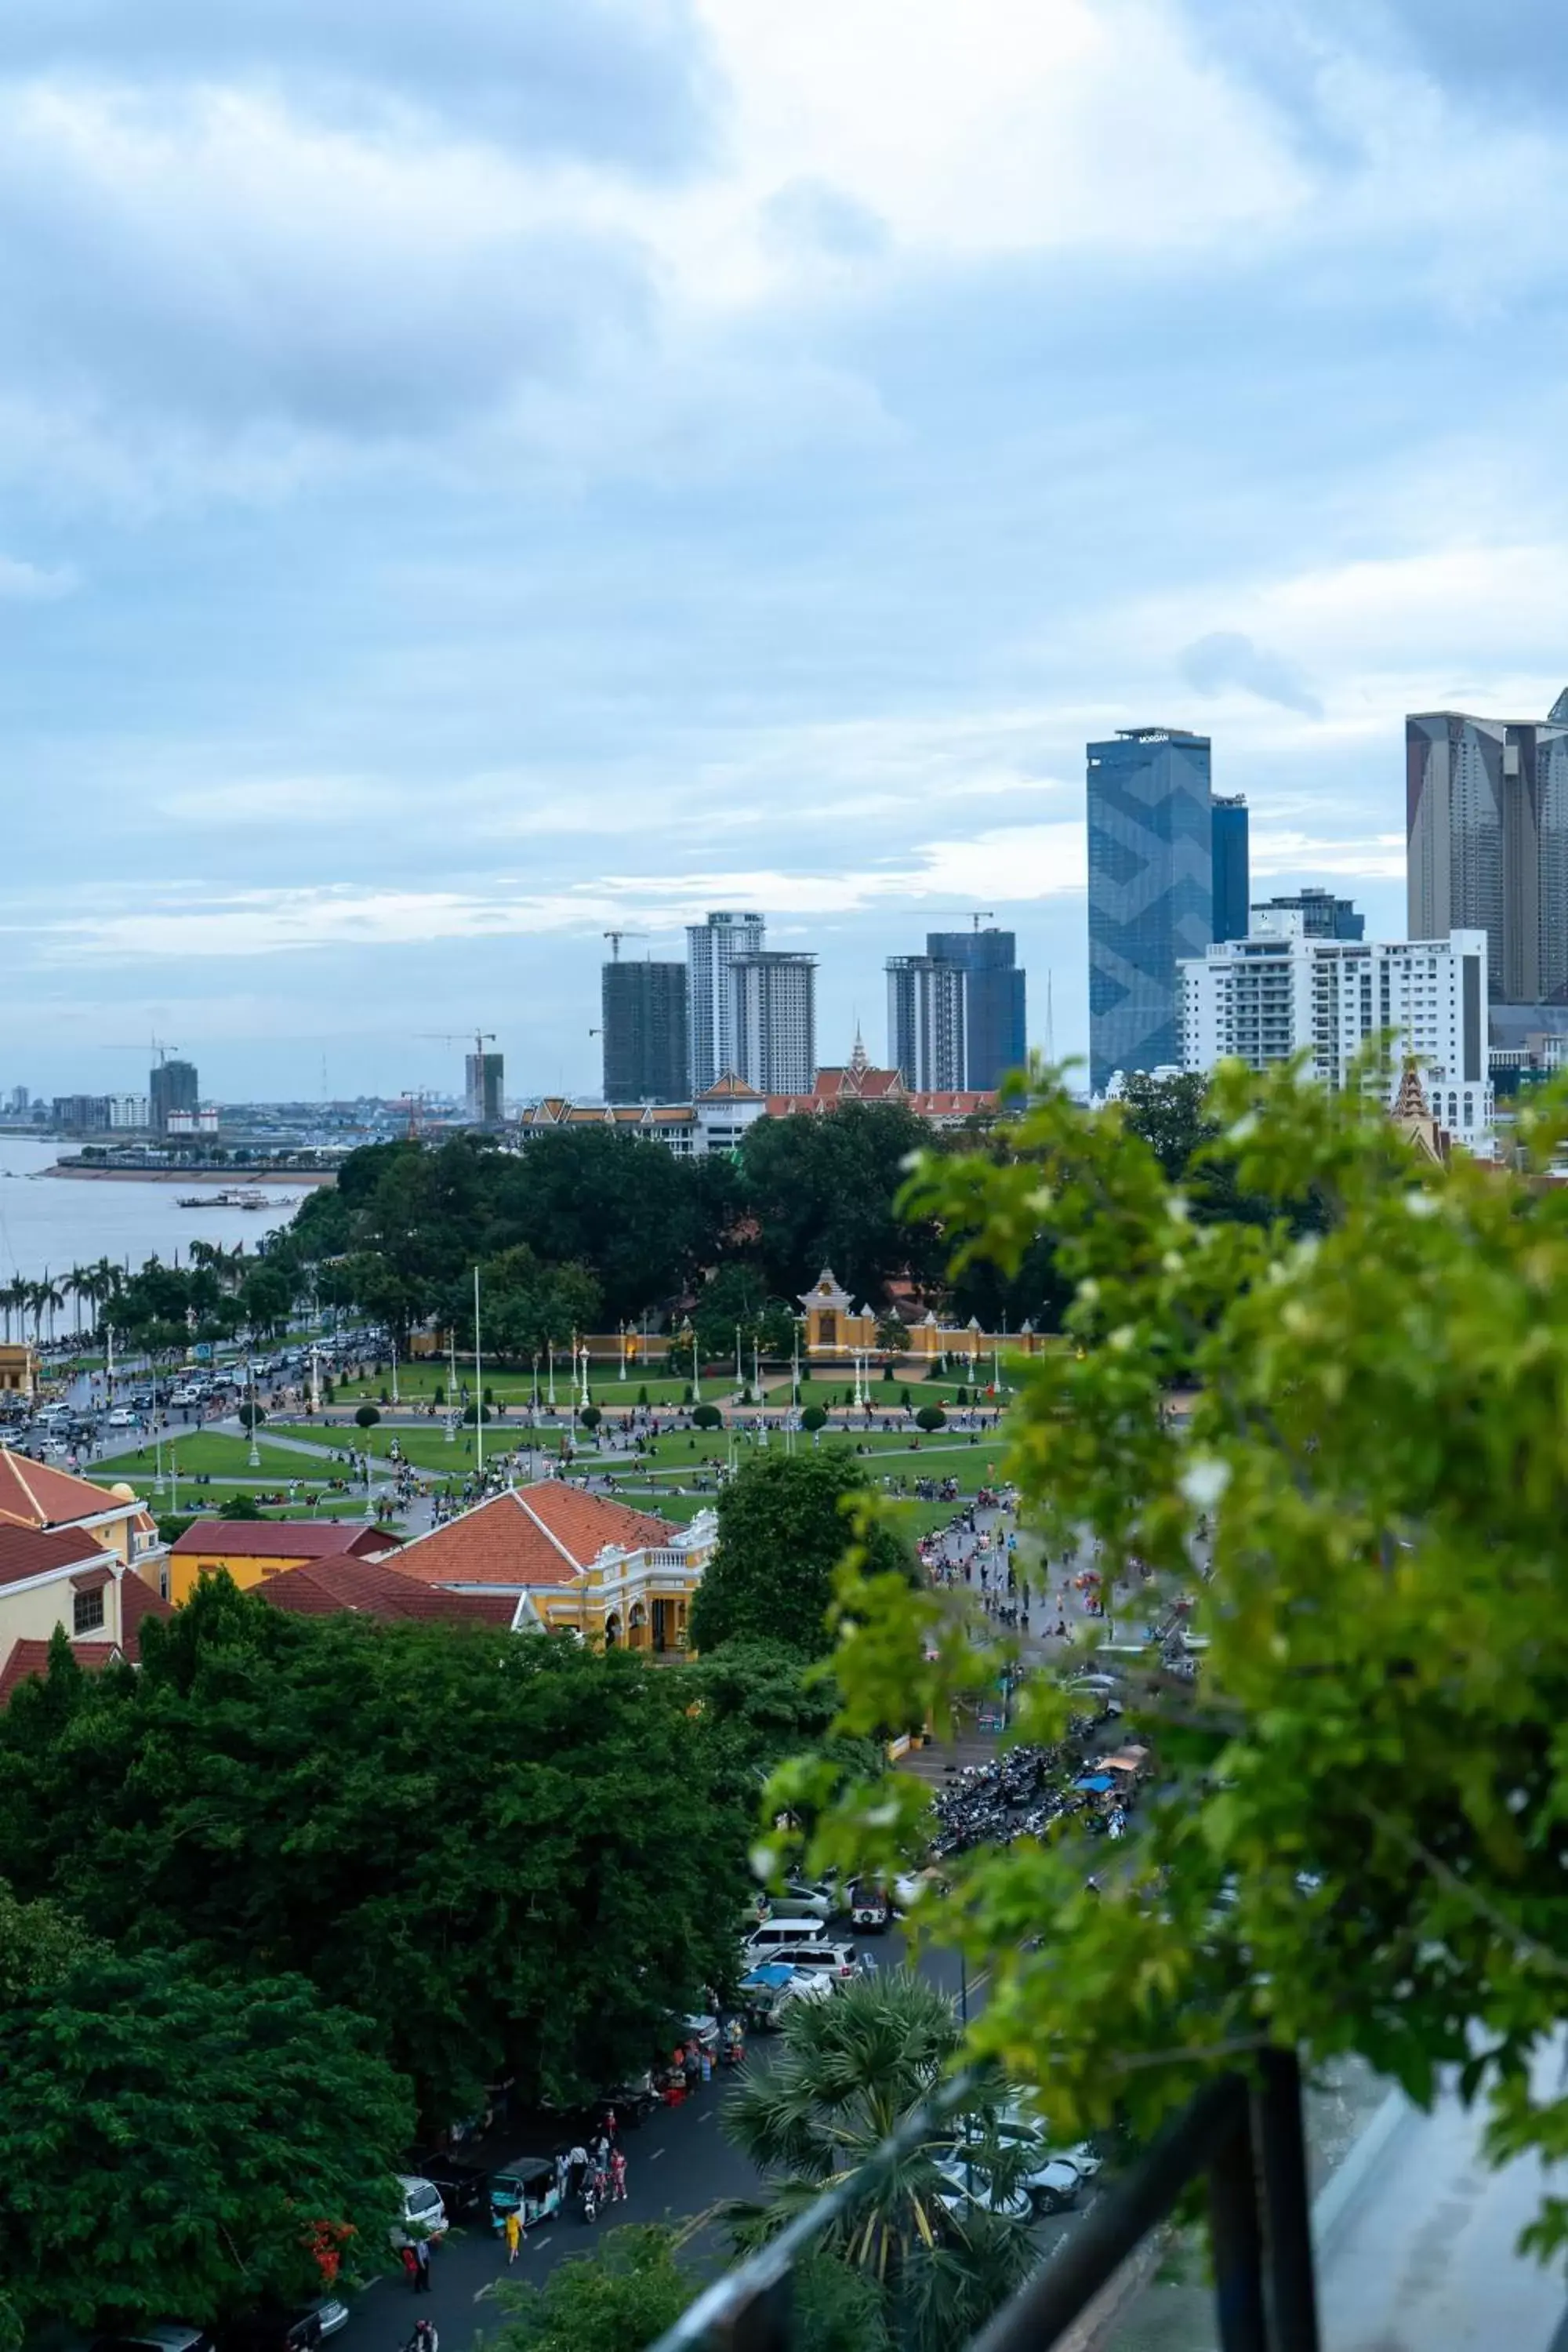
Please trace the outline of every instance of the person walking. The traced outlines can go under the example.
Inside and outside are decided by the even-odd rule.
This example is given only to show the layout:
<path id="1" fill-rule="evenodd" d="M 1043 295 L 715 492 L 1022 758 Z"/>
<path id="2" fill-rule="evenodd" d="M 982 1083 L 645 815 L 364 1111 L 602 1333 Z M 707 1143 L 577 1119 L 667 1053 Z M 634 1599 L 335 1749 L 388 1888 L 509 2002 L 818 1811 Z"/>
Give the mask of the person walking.
<path id="1" fill-rule="evenodd" d="M 503 2229 L 509 2266 L 514 2263 L 517 2258 L 522 2234 L 520 2210 L 514 2210 L 505 2215 Z"/>
<path id="2" fill-rule="evenodd" d="M 415 2245 L 416 2270 L 414 2292 L 433 2293 L 431 2272 L 431 2252 L 429 2241 L 422 2238 Z"/>
<path id="3" fill-rule="evenodd" d="M 405 2243 L 401 2250 L 401 2258 L 411 2289 L 417 2293 L 417 2263 L 413 2245 Z"/>
<path id="4" fill-rule="evenodd" d="M 610 2168 L 613 2201 L 626 2201 L 627 2164 L 624 2150 L 616 2147 L 612 2155 Z"/>

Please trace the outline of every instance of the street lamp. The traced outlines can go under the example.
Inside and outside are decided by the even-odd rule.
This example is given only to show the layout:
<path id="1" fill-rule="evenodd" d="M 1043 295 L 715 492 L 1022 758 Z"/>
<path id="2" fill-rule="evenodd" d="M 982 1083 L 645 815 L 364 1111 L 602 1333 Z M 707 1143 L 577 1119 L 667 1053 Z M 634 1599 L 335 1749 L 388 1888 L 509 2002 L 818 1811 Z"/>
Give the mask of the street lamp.
<path id="1" fill-rule="evenodd" d="M 585 1335 L 584 1335 L 579 1353 L 581 1370 L 581 1393 L 578 1404 L 579 1411 L 589 1406 L 592 1401 L 589 1387 L 589 1352 Z"/>
<path id="2" fill-rule="evenodd" d="M 556 1401 L 554 1386 L 553 1349 L 552 1336 L 547 1342 L 548 1386 L 547 1391 L 547 1406 L 552 1414 L 556 1409 Z"/>
<path id="3" fill-rule="evenodd" d="M 735 1390 L 738 1400 L 744 1386 L 742 1361 L 742 1334 L 741 1326 L 738 1322 L 735 1328 L 735 1349 L 736 1374 Z"/>
<path id="4" fill-rule="evenodd" d="M 619 1371 L 619 1378 L 622 1382 L 626 1381 L 627 1375 L 627 1328 L 624 1318 L 619 1326 L 620 1363 Z"/>
<path id="5" fill-rule="evenodd" d="M 696 1333 L 693 1328 L 692 1340 L 692 1392 L 694 1404 L 701 1402 L 698 1341 Z"/>
<path id="6" fill-rule="evenodd" d="M 250 1415 L 250 1440 L 248 1458 L 248 1466 L 253 1469 L 259 1469 L 260 1460 L 256 1433 L 256 1394 L 254 1367 L 247 1360 L 247 1379 Z"/>

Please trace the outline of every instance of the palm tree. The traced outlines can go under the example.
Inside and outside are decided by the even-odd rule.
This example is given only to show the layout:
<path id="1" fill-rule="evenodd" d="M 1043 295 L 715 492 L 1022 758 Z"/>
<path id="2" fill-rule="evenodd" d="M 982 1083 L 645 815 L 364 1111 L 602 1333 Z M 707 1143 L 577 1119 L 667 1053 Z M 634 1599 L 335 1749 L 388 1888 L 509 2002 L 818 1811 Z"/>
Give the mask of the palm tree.
<path id="1" fill-rule="evenodd" d="M 826 2000 L 796 2000 L 785 2011 L 775 2063 L 746 2081 L 725 2105 L 724 2128 L 754 2164 L 769 2175 L 774 2198 L 768 2208 L 733 2209 L 743 2235 L 770 2234 L 822 2194 L 850 2178 L 926 2102 L 954 2061 L 963 2037 L 951 2000 L 901 1967 L 858 1979 Z M 957 2126 L 950 2120 L 923 2135 L 821 2241 L 826 2250 L 877 2284 L 885 2300 L 889 2334 L 914 2352 L 941 2352 L 976 2331 L 1028 2273 L 1033 2258 L 1025 2227 L 965 2199 L 954 2205 L 939 2168 L 952 2155 Z M 995 2100 L 977 2093 L 966 2112 L 987 2146 L 987 2175 L 1003 2192 L 1014 2186 L 1024 2159 L 1003 2153 L 985 2124 L 994 2118 Z"/>

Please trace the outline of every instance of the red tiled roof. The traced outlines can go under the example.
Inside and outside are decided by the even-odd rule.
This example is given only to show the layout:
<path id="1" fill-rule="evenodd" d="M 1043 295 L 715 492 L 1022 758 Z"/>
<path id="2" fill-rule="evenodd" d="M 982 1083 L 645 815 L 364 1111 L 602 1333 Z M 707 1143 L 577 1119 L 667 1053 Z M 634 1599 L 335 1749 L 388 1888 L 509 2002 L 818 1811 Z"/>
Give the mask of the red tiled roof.
<path id="1" fill-rule="evenodd" d="M 174 1613 L 171 1605 L 132 1570 L 123 1575 L 120 1585 L 121 1641 L 125 1654 L 134 1664 L 141 1664 L 141 1628 L 149 1618 L 170 1619 Z"/>
<path id="2" fill-rule="evenodd" d="M 5 1706 L 20 1683 L 33 1676 L 42 1676 L 47 1673 L 50 1645 L 48 1640 L 24 1638 L 15 1642 L 0 1673 L 0 1709 Z M 78 1642 L 70 1644 L 72 1656 L 85 1671 L 99 1672 L 121 1654 L 116 1644 L 105 1642 Z"/>
<path id="3" fill-rule="evenodd" d="M 0 1447 L 0 1523 L 42 1528 L 73 1524 L 112 1509 L 124 1500 L 107 1488 Z"/>
<path id="4" fill-rule="evenodd" d="M 100 1564 L 107 1557 L 88 1531 L 44 1531 L 35 1528 L 0 1520 L 0 1586 L 16 1583 L 36 1576 L 80 1570 Z"/>
<path id="5" fill-rule="evenodd" d="M 351 1554 L 381 1554 L 402 1540 L 390 1530 L 339 1520 L 252 1521 L 204 1518 L 194 1521 L 171 1549 L 174 1557 L 213 1554 L 238 1559 L 283 1559 L 304 1561 Z"/>
<path id="6" fill-rule="evenodd" d="M 513 1597 L 504 1592 L 471 1595 L 448 1591 L 405 1574 L 391 1563 L 345 1555 L 277 1572 L 256 1590 L 268 1604 L 292 1613 L 324 1615 L 348 1611 L 387 1622 L 431 1620 L 510 1628 L 517 1607 Z"/>
<path id="7" fill-rule="evenodd" d="M 664 1521 L 554 1480 L 508 1491 L 408 1543 L 396 1563 L 401 1571 L 431 1583 L 460 1586 L 477 1583 L 509 1590 L 565 1587 L 608 1546 L 628 1549 L 669 1543 L 677 1531 Z"/>

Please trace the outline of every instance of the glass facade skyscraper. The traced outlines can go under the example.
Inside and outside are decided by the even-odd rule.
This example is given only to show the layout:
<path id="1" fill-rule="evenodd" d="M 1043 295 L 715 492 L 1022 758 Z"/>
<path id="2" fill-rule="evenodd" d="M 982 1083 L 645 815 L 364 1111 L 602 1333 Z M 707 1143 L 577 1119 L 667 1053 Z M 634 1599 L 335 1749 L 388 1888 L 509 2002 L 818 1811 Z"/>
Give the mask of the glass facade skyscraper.
<path id="1" fill-rule="evenodd" d="M 1499 721 L 1450 711 L 1407 717 L 1407 877 L 1409 929 L 1413 938 L 1442 938 L 1458 927 L 1483 929 L 1488 936 L 1489 990 L 1494 1002 L 1524 1003 L 1568 1002 L 1568 723 Z"/>
<path id="2" fill-rule="evenodd" d="M 602 967 L 602 1037 L 605 1099 L 611 1104 L 679 1104 L 686 1096 L 689 1081 L 687 965 L 678 962 L 616 960 Z"/>
<path id="3" fill-rule="evenodd" d="M 1248 808 L 1244 795 L 1212 798 L 1213 935 L 1216 942 L 1247 937 L 1248 931 L 1250 898 Z"/>
<path id="4" fill-rule="evenodd" d="M 995 1090 L 1007 1072 L 1022 1066 L 1026 1057 L 1026 973 L 1016 964 L 1016 934 L 995 929 L 927 934 L 927 957 L 961 969 L 965 976 L 965 1071 L 961 1085 L 971 1090 Z"/>
<path id="5" fill-rule="evenodd" d="M 689 1081 L 694 1095 L 702 1095 L 721 1076 L 738 1073 L 740 1046 L 731 966 L 737 958 L 764 951 L 765 926 L 760 912 L 711 911 L 702 924 L 687 927 Z"/>
<path id="6" fill-rule="evenodd" d="M 887 961 L 889 1062 L 913 1092 L 963 1091 L 966 1085 L 967 1054 L 966 1041 L 967 975 L 960 965 L 931 956 L 900 956 Z"/>
<path id="7" fill-rule="evenodd" d="M 1114 1074 L 1182 1066 L 1180 960 L 1205 954 L 1215 936 L 1210 739 L 1167 728 L 1129 730 L 1087 747 L 1090 1060 L 1090 1088 L 1101 1093 Z"/>

